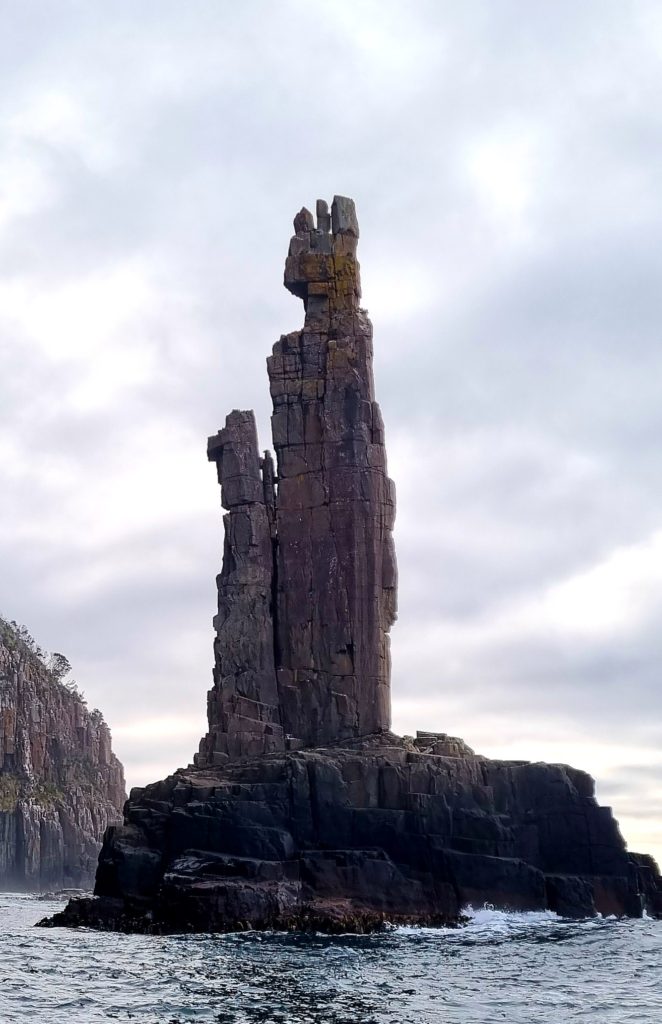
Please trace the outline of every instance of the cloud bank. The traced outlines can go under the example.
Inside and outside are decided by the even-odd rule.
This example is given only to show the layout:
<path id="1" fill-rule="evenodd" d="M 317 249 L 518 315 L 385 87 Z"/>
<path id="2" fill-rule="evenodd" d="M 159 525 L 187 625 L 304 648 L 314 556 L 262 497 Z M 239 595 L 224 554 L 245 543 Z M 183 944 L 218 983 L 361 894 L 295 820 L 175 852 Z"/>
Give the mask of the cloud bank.
<path id="1" fill-rule="evenodd" d="M 265 358 L 277 336 L 301 324 L 301 308 L 279 285 L 294 211 L 320 196 L 353 195 L 360 216 L 364 298 L 375 325 L 376 376 L 399 503 L 396 537 L 401 574 L 400 617 L 393 632 L 395 728 L 434 727 L 460 734 L 486 754 L 571 761 L 600 775 L 600 796 L 612 803 L 633 846 L 662 851 L 660 741 L 662 737 L 662 541 L 660 216 L 662 19 L 657 3 L 594 1 L 526 6 L 512 2 L 257 2 L 239 6 L 203 0 L 105 3 L 6 3 L 0 40 L 0 611 L 27 623 L 44 647 L 65 651 L 90 702 L 104 708 L 131 783 L 145 782 L 189 761 L 201 733 L 211 669 L 211 623 L 222 542 L 219 496 L 203 447 L 231 407 L 256 408 L 263 445 L 270 440 Z"/>

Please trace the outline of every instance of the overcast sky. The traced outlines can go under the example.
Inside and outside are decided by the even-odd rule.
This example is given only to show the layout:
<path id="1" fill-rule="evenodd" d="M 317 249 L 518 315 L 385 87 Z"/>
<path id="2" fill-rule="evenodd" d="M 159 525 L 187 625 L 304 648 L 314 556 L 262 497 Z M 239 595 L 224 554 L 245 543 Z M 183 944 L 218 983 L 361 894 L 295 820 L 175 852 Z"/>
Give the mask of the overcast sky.
<path id="1" fill-rule="evenodd" d="M 222 523 L 215 469 L 206 462 L 205 441 L 233 407 L 255 408 L 266 448 L 270 413 L 265 359 L 278 336 L 302 325 L 302 306 L 281 287 L 293 213 L 335 193 L 354 196 L 359 214 L 364 301 L 374 322 L 377 393 L 386 423 L 390 470 L 398 488 L 399 619 L 392 632 L 394 727 L 403 733 L 429 727 L 461 735 L 480 752 L 496 756 L 568 761 L 595 774 L 600 798 L 614 807 L 631 847 L 662 852 L 662 198 L 662 6 L 658 3 L 599 0 L 278 0 L 129 0 L 0 0 L 0 613 L 26 623 L 43 647 L 65 652 L 91 705 L 103 709 L 131 785 L 151 781 L 188 762 L 205 728 L 205 695 L 211 681 L 215 574 L 220 570 Z"/>

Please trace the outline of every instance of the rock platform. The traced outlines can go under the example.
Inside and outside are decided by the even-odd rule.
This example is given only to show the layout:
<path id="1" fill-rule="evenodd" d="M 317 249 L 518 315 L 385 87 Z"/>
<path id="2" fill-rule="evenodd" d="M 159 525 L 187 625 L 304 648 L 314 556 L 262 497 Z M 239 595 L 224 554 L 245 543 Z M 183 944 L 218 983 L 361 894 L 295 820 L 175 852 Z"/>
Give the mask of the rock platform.
<path id="1" fill-rule="evenodd" d="M 49 923 L 146 932 L 217 931 L 272 928 L 362 932 L 382 927 L 384 923 L 451 924 L 460 921 L 463 907 L 489 905 L 516 910 L 552 909 L 566 916 L 661 914 L 662 890 L 653 863 L 628 853 L 610 809 L 597 806 L 591 777 L 567 766 L 490 760 L 464 751 L 460 757 L 421 752 L 414 743 L 388 734 L 367 738 L 351 746 L 275 753 L 228 763 L 219 769 L 186 769 L 130 795 L 124 825 L 108 831 L 98 867 L 95 899 L 74 899 Z"/>

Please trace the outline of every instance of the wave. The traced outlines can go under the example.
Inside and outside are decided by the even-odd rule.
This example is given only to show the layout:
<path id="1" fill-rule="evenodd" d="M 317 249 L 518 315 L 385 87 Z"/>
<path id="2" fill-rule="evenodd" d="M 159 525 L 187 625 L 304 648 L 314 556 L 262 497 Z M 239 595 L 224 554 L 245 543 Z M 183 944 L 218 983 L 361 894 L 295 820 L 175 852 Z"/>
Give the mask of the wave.
<path id="1" fill-rule="evenodd" d="M 437 936 L 439 941 L 456 945 L 498 945 L 511 942 L 540 943 L 545 942 L 561 942 L 618 925 L 619 919 L 598 917 L 576 920 L 561 917 L 551 910 L 529 911 L 503 910 L 487 904 L 480 908 L 466 906 L 462 911 L 467 923 L 457 928 L 402 927 L 395 929 L 400 936 L 429 941 Z"/>

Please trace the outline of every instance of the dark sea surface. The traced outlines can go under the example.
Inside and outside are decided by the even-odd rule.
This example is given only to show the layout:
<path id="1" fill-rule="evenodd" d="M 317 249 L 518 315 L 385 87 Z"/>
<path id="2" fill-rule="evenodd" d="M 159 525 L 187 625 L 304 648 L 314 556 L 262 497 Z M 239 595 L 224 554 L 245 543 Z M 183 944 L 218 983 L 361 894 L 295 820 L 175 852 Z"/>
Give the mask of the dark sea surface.
<path id="1" fill-rule="evenodd" d="M 236 1024 L 494 1024 L 564 1024 L 568 1022 L 662 1024 L 662 922 L 597 919 L 581 923 L 564 921 L 549 913 L 509 914 L 489 910 L 477 911 L 467 926 L 456 930 L 400 929 L 368 937 L 337 937 L 247 933 L 238 935 L 149 937 L 32 927 L 38 919 L 61 908 L 63 902 L 24 895 L 0 894 L 0 1024 L 35 1021 L 45 1024 L 94 1024 L 111 1021 L 135 1021 L 144 1024 Z"/>

